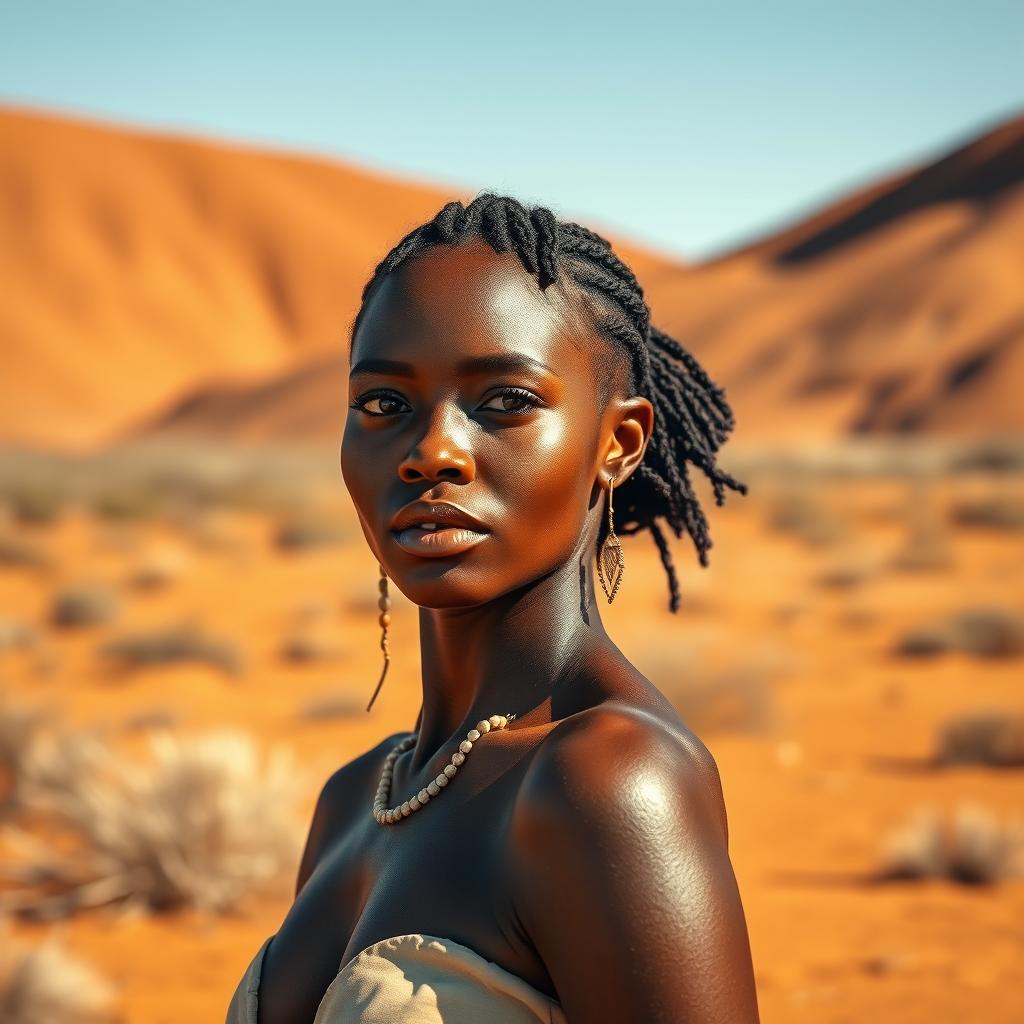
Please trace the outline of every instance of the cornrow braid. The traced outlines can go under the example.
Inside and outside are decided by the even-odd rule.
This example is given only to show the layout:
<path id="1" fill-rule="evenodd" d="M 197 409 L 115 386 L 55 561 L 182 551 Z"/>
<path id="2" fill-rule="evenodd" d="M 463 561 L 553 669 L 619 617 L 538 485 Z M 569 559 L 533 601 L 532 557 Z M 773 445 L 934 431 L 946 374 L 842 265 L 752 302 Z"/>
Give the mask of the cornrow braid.
<path id="1" fill-rule="evenodd" d="M 456 200 L 445 204 L 433 219 L 407 233 L 377 266 L 364 288 L 351 333 L 354 339 L 370 296 L 376 285 L 405 261 L 439 244 L 456 245 L 468 238 L 480 238 L 498 253 L 513 252 L 543 291 L 564 273 L 576 286 L 593 319 L 595 329 L 628 359 L 627 388 L 650 399 L 655 413 L 654 426 L 642 463 L 615 492 L 613 528 L 624 536 L 650 530 L 668 578 L 670 611 L 677 612 L 680 605 L 679 585 L 667 539 L 658 520 L 662 518 L 678 539 L 685 530 L 693 541 L 702 567 L 708 565 L 707 553 L 712 546 L 707 520 L 693 489 L 687 466 L 697 466 L 710 480 L 717 505 L 724 505 L 726 487 L 745 495 L 748 487 L 716 465 L 716 454 L 734 427 L 734 418 L 723 389 L 714 383 L 693 355 L 676 340 L 654 326 L 642 287 L 631 270 L 614 252 L 607 239 L 575 222 L 558 220 L 548 208 L 537 206 L 528 208 L 512 197 L 483 192 L 466 205 Z M 602 521 L 598 546 L 608 531 Z M 609 388 L 610 374 L 601 387 Z"/>

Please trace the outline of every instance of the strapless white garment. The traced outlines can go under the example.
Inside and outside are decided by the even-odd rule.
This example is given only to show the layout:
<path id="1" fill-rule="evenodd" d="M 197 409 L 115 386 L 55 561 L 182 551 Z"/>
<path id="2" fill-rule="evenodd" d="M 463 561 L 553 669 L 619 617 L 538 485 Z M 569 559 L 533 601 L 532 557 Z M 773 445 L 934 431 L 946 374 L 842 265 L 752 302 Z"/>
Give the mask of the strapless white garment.
<path id="1" fill-rule="evenodd" d="M 385 938 L 367 947 L 342 966 L 320 1002 L 312 1024 L 478 1024 L 484 1020 L 512 1024 L 568 1024 L 560 1004 L 515 975 L 471 949 L 452 940 L 419 932 Z M 261 970 L 266 951 L 272 940 L 272 935 L 266 939 L 247 968 L 232 997 L 225 1024 L 257 1024 Z"/>

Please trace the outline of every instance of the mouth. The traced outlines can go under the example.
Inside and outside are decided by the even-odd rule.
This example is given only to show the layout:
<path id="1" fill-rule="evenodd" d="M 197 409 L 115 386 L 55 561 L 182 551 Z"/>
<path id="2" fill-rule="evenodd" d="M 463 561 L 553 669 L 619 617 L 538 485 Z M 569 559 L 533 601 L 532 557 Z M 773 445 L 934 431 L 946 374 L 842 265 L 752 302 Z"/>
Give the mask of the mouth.
<path id="1" fill-rule="evenodd" d="M 469 528 L 464 526 L 447 526 L 439 524 L 417 524 L 401 529 L 390 531 L 399 547 L 411 554 L 429 558 L 441 558 L 460 554 L 471 549 L 484 540 L 489 535 L 487 531 Z"/>

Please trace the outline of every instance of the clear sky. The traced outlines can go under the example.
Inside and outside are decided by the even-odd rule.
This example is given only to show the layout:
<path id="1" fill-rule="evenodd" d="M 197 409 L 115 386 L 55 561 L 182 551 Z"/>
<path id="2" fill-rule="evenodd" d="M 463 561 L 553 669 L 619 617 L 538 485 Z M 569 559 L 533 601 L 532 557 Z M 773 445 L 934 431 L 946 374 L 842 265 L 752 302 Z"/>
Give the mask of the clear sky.
<path id="1" fill-rule="evenodd" d="M 369 166 L 463 188 L 506 191 L 599 229 L 618 230 L 688 259 L 710 255 L 779 225 L 874 177 L 934 155 L 1024 108 L 1024 2 L 1005 0 L 815 0 L 811 2 L 684 2 L 633 0 L 616 4 L 453 0 L 319 3 L 67 2 L 0 1 L 0 101 L 343 157 Z"/>

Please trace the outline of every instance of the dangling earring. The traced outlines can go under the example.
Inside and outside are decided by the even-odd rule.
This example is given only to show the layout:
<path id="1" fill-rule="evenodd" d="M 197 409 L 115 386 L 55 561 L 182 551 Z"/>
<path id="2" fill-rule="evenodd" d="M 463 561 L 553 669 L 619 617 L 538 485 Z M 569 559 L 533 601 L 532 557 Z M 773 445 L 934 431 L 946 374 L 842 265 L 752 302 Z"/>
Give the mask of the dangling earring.
<path id="1" fill-rule="evenodd" d="M 390 662 L 388 642 L 388 628 L 390 624 L 390 612 L 391 603 L 388 594 L 388 579 L 384 567 L 379 564 L 380 575 L 379 586 L 380 596 L 378 602 L 378 606 L 380 610 L 379 621 L 382 631 L 380 645 L 384 655 L 384 663 L 381 675 L 366 710 L 369 712 L 380 690 L 386 676 Z"/>
<path id="2" fill-rule="evenodd" d="M 608 503 L 608 533 L 601 547 L 597 561 L 597 573 L 609 604 L 613 601 L 621 582 L 624 571 L 624 553 L 620 542 L 613 530 L 613 499 L 614 477 L 609 480 Z"/>

